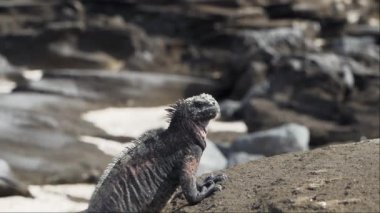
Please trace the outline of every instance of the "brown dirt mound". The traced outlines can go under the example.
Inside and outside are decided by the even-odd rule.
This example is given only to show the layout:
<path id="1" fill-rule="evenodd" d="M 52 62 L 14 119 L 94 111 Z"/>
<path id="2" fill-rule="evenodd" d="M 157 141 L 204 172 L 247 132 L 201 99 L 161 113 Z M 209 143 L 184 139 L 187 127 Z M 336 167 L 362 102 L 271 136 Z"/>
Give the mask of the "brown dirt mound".
<path id="1" fill-rule="evenodd" d="M 164 211 L 179 212 L 337 212 L 380 212 L 379 162 L 380 140 L 376 139 L 361 142 L 339 145 L 334 145 L 307 152 L 296 153 L 281 155 L 252 162 L 234 167 L 225 171 L 229 178 L 223 185 L 223 190 L 193 206 L 188 206 L 182 195 L 174 199 L 167 205 Z"/>

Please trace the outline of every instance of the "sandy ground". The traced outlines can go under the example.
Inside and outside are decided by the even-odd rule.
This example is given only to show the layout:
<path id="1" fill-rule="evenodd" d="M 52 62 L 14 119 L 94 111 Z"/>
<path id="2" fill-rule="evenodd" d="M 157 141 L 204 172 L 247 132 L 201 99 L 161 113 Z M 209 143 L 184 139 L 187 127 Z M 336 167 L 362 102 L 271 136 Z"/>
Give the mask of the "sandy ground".
<path id="1" fill-rule="evenodd" d="M 224 189 L 194 206 L 187 206 L 187 202 L 181 197 L 174 199 L 170 205 L 166 207 L 166 211 L 183 212 L 308 212 L 380 212 L 379 166 L 380 150 L 380 139 L 364 142 L 330 146 L 307 152 L 286 154 L 263 159 L 234 167 L 225 171 L 230 179 L 223 184 Z"/>
<path id="2" fill-rule="evenodd" d="M 109 134 L 114 136 L 137 137 L 148 130 L 156 128 L 165 128 L 168 126 L 167 117 L 167 113 L 165 110 L 168 106 L 159 106 L 155 107 L 140 107 L 118 108 L 109 108 L 87 112 L 88 113 L 83 114 L 82 118 L 107 132 Z M 243 133 L 247 132 L 247 128 L 243 121 L 229 122 L 223 122 L 215 120 L 212 120 L 208 126 L 208 130 L 210 133 L 231 131 L 232 132 Z"/>
<path id="3" fill-rule="evenodd" d="M 87 204 L 93 191 L 95 186 L 91 184 L 68 184 L 66 185 L 47 185 L 41 186 L 33 185 L 29 186 L 29 191 L 33 194 L 34 198 L 27 198 L 19 196 L 13 196 L 4 198 L 0 198 L 0 212 L 77 212 L 83 210 L 87 208 Z"/>
<path id="4" fill-rule="evenodd" d="M 118 108 L 108 108 L 87 112 L 82 115 L 82 119 L 91 123 L 95 126 L 103 130 L 108 134 L 117 137 L 124 137 L 137 138 L 146 131 L 157 128 L 167 128 L 168 124 L 167 119 L 167 113 L 165 110 L 168 106 L 158 106 L 154 107 L 140 107 Z M 243 121 L 228 122 L 224 122 L 216 120 L 210 121 L 208 128 L 208 138 L 217 142 L 231 142 L 238 136 L 247 132 L 247 128 Z M 83 142 L 95 145 L 98 149 L 111 156 L 114 156 L 120 152 L 127 144 L 107 139 L 84 135 L 78 139 Z"/>

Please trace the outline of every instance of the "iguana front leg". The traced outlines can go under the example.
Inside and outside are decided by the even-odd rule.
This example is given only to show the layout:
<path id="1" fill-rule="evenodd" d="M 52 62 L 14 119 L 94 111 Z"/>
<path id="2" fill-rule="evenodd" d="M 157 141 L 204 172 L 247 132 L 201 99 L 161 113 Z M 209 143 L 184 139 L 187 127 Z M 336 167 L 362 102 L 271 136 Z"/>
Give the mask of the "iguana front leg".
<path id="1" fill-rule="evenodd" d="M 216 191 L 220 191 L 222 189 L 221 185 L 217 184 L 214 182 L 210 180 L 207 185 L 205 184 L 199 188 L 197 187 L 197 183 L 195 175 L 199 162 L 199 157 L 195 156 L 190 156 L 190 155 L 186 157 L 185 157 L 181 171 L 180 180 L 180 184 L 184 195 L 186 199 L 190 204 L 194 204 L 199 202 L 205 198 L 209 196 Z"/>
<path id="2" fill-rule="evenodd" d="M 221 174 L 215 175 L 212 174 L 210 175 L 204 179 L 203 183 L 201 184 L 197 184 L 198 191 L 199 189 L 200 191 L 203 187 L 207 187 L 213 183 L 217 183 L 222 182 L 226 180 L 227 180 L 227 176 L 225 174 Z"/>

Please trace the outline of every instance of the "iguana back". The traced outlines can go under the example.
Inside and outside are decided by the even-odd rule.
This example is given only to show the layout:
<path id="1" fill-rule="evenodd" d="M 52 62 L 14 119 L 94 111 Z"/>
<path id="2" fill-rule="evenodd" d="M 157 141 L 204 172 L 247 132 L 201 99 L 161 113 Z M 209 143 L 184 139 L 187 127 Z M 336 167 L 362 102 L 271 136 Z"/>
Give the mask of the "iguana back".
<path id="1" fill-rule="evenodd" d="M 92 212 L 117 212 L 121 210 L 128 210 L 128 212 L 137 212 L 156 211 L 164 206 L 179 184 L 178 166 L 177 159 L 182 153 L 179 151 L 170 152 L 164 145 L 165 135 L 163 131 L 152 131 L 133 142 L 135 147 L 126 148 L 115 160 L 106 171 L 100 180 L 97 186 L 90 205 L 87 211 Z M 123 178 L 114 178 L 122 175 Z M 161 141 L 156 139 L 161 138 Z"/>

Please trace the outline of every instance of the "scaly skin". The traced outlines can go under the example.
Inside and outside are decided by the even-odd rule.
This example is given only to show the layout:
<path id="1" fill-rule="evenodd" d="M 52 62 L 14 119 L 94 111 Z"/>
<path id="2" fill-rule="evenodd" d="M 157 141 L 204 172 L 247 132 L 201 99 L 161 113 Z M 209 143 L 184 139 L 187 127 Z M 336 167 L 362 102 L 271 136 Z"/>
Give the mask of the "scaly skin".
<path id="1" fill-rule="evenodd" d="M 221 186 L 216 183 L 226 179 L 226 175 L 210 176 L 201 184 L 197 184 L 195 175 L 202 153 L 206 146 L 206 127 L 210 119 L 215 118 L 219 111 L 219 106 L 213 97 L 209 95 L 204 94 L 179 101 L 168 109 L 170 121 L 169 129 L 151 131 L 145 134 L 134 142 L 135 147 L 123 151 L 106 170 L 98 184 L 90 202 L 87 212 L 159 212 L 166 204 L 178 186 L 181 186 L 183 194 L 190 204 L 194 204 L 209 196 L 216 191 L 220 190 Z"/>

